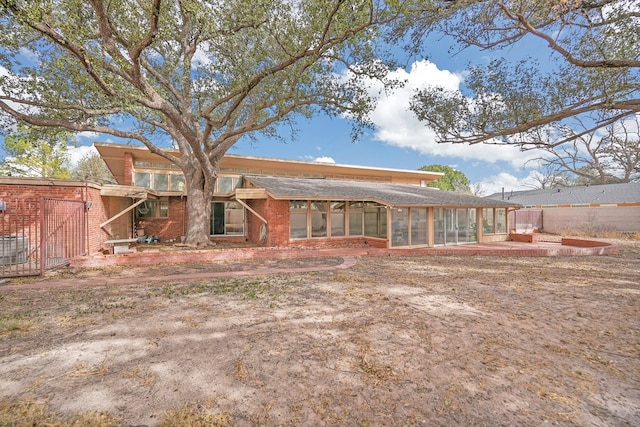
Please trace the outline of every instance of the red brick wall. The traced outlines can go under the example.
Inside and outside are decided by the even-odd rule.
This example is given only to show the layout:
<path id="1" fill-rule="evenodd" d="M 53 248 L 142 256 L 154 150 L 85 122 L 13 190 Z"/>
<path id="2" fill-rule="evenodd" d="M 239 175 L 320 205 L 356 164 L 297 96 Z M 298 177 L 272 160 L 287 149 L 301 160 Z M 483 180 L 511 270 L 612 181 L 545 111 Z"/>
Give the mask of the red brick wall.
<path id="1" fill-rule="evenodd" d="M 266 201 L 265 208 L 266 212 L 264 213 L 258 211 L 264 218 L 268 220 L 268 235 L 267 246 L 289 246 L 289 201 L 285 200 L 276 200 L 269 197 Z"/>
<path id="2" fill-rule="evenodd" d="M 509 237 L 511 241 L 529 243 L 537 243 L 538 241 L 538 236 L 534 234 L 509 233 Z"/>
<path id="3" fill-rule="evenodd" d="M 101 247 L 103 241 L 108 239 L 108 234 L 99 227 L 107 218 L 107 211 L 100 194 L 100 188 L 93 184 L 86 185 L 80 181 L 49 180 L 37 178 L 1 178 L 0 183 L 0 196 L 17 197 L 43 197 L 66 200 L 91 202 L 91 207 L 88 211 L 88 230 L 83 230 L 89 233 L 88 244 L 89 254 L 97 253 Z"/>
<path id="4" fill-rule="evenodd" d="M 124 181 L 121 185 L 134 185 L 133 178 L 133 155 L 129 152 L 124 152 Z"/>
<path id="5" fill-rule="evenodd" d="M 160 237 L 161 241 L 180 241 L 180 237 L 186 234 L 186 224 L 187 220 L 186 205 L 186 198 L 180 197 L 169 197 L 168 218 L 143 218 L 138 224 L 137 228 L 144 228 L 144 232 L 146 236 L 155 236 Z"/>
<path id="6" fill-rule="evenodd" d="M 267 242 L 262 242 L 260 239 L 260 228 L 263 223 L 261 219 L 257 217 L 251 212 L 247 210 L 246 213 L 246 236 L 249 241 L 254 242 L 262 246 L 266 246 L 270 243 L 267 237 Z M 264 218 L 267 219 L 267 199 L 256 199 L 247 201 L 248 206 L 249 206 Z"/>
<path id="7" fill-rule="evenodd" d="M 604 242 L 587 240 L 571 238 L 561 238 L 561 244 L 565 246 L 586 247 L 602 247 L 609 246 L 612 244 Z"/>

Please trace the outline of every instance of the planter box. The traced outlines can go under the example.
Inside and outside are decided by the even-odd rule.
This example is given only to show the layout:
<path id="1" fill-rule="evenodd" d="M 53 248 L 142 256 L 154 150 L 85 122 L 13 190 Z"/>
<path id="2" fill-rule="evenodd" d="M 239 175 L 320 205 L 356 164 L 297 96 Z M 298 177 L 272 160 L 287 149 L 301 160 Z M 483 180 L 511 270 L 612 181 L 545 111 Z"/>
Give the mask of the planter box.
<path id="1" fill-rule="evenodd" d="M 538 236 L 534 234 L 529 234 L 511 233 L 509 237 L 511 241 L 519 242 L 532 243 L 537 243 L 538 241 Z"/>

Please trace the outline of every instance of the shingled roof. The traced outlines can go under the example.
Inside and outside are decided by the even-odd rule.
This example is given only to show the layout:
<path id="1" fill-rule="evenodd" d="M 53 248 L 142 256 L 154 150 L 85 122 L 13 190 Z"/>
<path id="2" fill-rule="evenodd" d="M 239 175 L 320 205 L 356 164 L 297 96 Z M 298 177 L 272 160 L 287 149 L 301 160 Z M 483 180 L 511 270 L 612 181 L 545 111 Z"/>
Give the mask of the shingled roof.
<path id="1" fill-rule="evenodd" d="M 496 193 L 486 197 L 495 200 L 506 201 L 516 203 L 525 206 L 546 206 L 569 205 L 602 204 L 615 204 L 636 203 L 640 203 L 640 183 L 621 183 L 617 184 L 594 185 L 523 191 L 508 192 L 504 193 L 504 199 L 502 193 Z"/>
<path id="2" fill-rule="evenodd" d="M 258 187 L 263 188 L 275 199 L 294 200 L 320 199 L 331 200 L 373 201 L 390 206 L 455 207 L 520 207 L 515 202 L 501 201 L 451 192 L 447 192 L 432 188 L 412 185 L 357 181 L 304 178 L 275 177 L 267 176 L 245 176 L 246 180 Z"/>

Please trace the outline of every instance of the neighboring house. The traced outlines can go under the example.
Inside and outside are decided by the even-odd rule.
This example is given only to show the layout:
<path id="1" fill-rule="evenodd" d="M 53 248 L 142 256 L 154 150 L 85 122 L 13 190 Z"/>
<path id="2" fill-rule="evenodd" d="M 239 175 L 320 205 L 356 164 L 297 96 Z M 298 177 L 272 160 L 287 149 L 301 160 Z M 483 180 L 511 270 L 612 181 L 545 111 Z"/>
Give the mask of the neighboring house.
<path id="1" fill-rule="evenodd" d="M 518 232 L 529 232 L 537 230 L 552 233 L 561 233 L 566 230 L 640 232 L 640 183 L 621 183 L 618 184 L 593 185 L 547 189 L 496 193 L 487 197 L 488 199 L 517 203 L 524 208 L 511 213 L 509 219 L 509 228 Z"/>
<path id="2" fill-rule="evenodd" d="M 210 231 L 212 240 L 250 241 L 263 246 L 337 246 L 366 244 L 384 248 L 433 246 L 508 240 L 507 216 L 509 211 L 519 207 L 516 203 L 445 192 L 425 186 L 441 177 L 441 173 L 273 159 L 227 154 L 223 159 L 211 206 Z M 126 145 L 95 143 L 96 148 L 117 180 L 117 185 L 68 180 L 0 177 L 0 202 L 11 208 L 0 212 L 7 225 L 4 234 L 19 235 L 19 200 L 30 199 L 72 200 L 86 207 L 86 216 L 81 225 L 72 222 L 76 229 L 66 234 L 82 234 L 80 252 L 93 254 L 108 246 L 106 242 L 152 236 L 163 242 L 180 241 L 186 235 L 187 222 L 185 180 L 180 169 L 145 148 Z M 49 231 L 36 229 L 44 220 L 32 216 L 25 220 L 33 224 L 27 241 L 35 246 L 41 239 L 43 248 Z M 65 221 L 63 212 L 57 220 Z M 39 209 L 45 216 L 47 210 Z"/>

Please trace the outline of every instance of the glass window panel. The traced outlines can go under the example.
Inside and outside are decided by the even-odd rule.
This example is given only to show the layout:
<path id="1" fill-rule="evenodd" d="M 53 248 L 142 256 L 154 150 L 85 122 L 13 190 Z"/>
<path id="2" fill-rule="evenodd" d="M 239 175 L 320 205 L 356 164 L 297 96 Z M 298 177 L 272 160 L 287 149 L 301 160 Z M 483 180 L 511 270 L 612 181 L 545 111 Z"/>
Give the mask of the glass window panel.
<path id="1" fill-rule="evenodd" d="M 363 235 L 363 202 L 350 202 L 349 207 L 349 236 L 359 236 Z"/>
<path id="2" fill-rule="evenodd" d="M 224 203 L 220 202 L 212 202 L 211 217 L 211 235 L 224 235 L 225 231 L 224 222 Z"/>
<path id="3" fill-rule="evenodd" d="M 150 173 L 135 172 L 134 177 L 134 185 L 140 187 L 151 188 L 151 177 Z"/>
<path id="4" fill-rule="evenodd" d="M 175 175 L 171 175 L 171 191 L 184 191 L 185 189 L 185 180 L 184 175 L 183 175 L 173 174 Z"/>
<path id="5" fill-rule="evenodd" d="M 307 238 L 307 221 L 308 203 L 305 201 L 290 201 L 290 239 Z"/>
<path id="6" fill-rule="evenodd" d="M 495 232 L 498 233 L 506 233 L 507 229 L 507 225 L 506 210 L 505 208 L 500 208 L 495 210 L 496 216 Z"/>
<path id="7" fill-rule="evenodd" d="M 327 237 L 327 215 L 328 203 L 325 201 L 310 201 L 311 231 L 311 237 Z"/>
<path id="8" fill-rule="evenodd" d="M 474 208 L 470 208 L 469 211 L 469 242 L 476 242 L 477 240 L 477 216 L 476 209 Z"/>
<path id="9" fill-rule="evenodd" d="M 161 200 L 163 201 L 159 201 L 159 211 L 158 213 L 159 217 L 167 218 L 169 215 L 169 202 L 165 200 Z"/>
<path id="10" fill-rule="evenodd" d="M 385 207 L 376 203 L 372 203 L 366 202 L 364 208 L 364 232 L 366 236 L 377 237 L 386 237 L 386 227 L 387 223 L 386 218 L 386 211 Z"/>
<path id="11" fill-rule="evenodd" d="M 392 227 L 391 246 L 405 246 L 409 245 L 409 208 L 400 208 L 398 209 L 392 209 L 391 213 Z"/>
<path id="12" fill-rule="evenodd" d="M 439 245 L 445 245 L 445 219 L 444 208 L 434 208 L 434 244 Z"/>
<path id="13" fill-rule="evenodd" d="M 244 207 L 237 202 L 225 202 L 225 234 L 230 235 L 244 235 Z"/>
<path id="14" fill-rule="evenodd" d="M 468 242 L 469 230 L 469 219 L 468 217 L 469 213 L 468 209 L 464 208 L 459 208 L 461 209 L 457 209 L 457 219 L 458 243 L 464 243 Z"/>
<path id="15" fill-rule="evenodd" d="M 158 173 L 154 173 L 153 182 L 153 187 L 155 190 L 162 191 L 168 191 L 169 185 L 169 178 L 167 174 Z"/>
<path id="16" fill-rule="evenodd" d="M 331 236 L 336 237 L 345 236 L 345 202 L 337 202 L 333 201 L 335 202 L 331 202 Z"/>
<path id="17" fill-rule="evenodd" d="M 411 238 L 410 245 L 423 245 L 427 244 L 427 233 L 428 229 L 427 224 L 427 208 L 411 208 Z"/>
<path id="18" fill-rule="evenodd" d="M 233 187 L 233 178 L 231 177 L 226 176 L 222 176 L 218 178 L 219 190 L 220 193 L 229 193 L 232 191 Z"/>
<path id="19" fill-rule="evenodd" d="M 491 234 L 494 233 L 494 209 L 492 208 L 483 208 L 483 232 Z"/>
<path id="20" fill-rule="evenodd" d="M 457 244 L 458 240 L 457 225 L 457 220 L 456 209 L 451 209 L 445 208 L 444 210 L 446 231 L 445 238 L 445 244 Z"/>
<path id="21" fill-rule="evenodd" d="M 146 200 L 135 209 L 139 218 L 151 218 L 156 217 L 157 205 L 155 200 Z"/>

